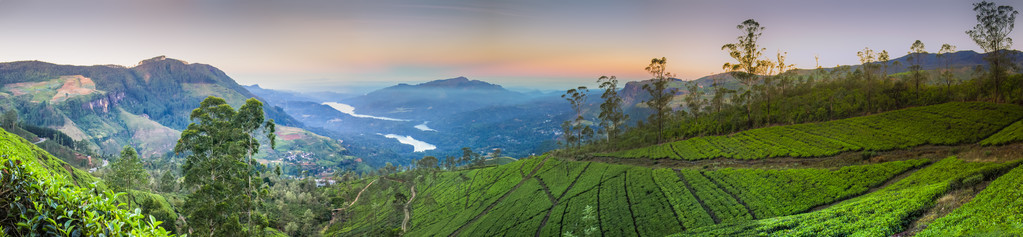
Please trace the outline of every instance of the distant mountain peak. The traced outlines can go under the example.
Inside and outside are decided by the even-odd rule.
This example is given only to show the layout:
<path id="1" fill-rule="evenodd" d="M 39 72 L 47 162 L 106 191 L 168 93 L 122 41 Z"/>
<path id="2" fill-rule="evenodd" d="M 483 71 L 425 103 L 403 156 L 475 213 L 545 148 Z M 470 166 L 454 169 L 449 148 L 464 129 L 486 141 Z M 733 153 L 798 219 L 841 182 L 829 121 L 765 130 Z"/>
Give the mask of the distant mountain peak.
<path id="1" fill-rule="evenodd" d="M 140 61 L 137 66 L 142 66 L 140 65 L 155 63 L 164 62 L 177 63 L 185 65 L 188 65 L 189 63 L 185 61 L 166 57 L 165 55 L 161 55 L 152 58 Z"/>
<path id="2" fill-rule="evenodd" d="M 478 89 L 501 90 L 505 89 L 499 85 L 493 84 L 486 82 L 478 80 L 471 80 L 463 76 L 454 78 L 437 80 L 419 84 L 415 87 L 435 88 L 456 89 Z"/>

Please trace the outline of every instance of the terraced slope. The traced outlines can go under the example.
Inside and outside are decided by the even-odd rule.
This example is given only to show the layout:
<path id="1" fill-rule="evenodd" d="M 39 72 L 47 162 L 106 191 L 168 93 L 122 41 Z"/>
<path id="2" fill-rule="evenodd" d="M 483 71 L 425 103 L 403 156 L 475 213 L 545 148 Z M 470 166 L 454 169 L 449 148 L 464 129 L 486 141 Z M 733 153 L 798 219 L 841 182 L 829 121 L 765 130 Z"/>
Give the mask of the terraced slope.
<path id="1" fill-rule="evenodd" d="M 1020 120 L 1007 127 L 985 139 L 980 142 L 981 145 L 1000 145 L 1019 141 L 1023 141 L 1023 120 Z"/>
<path id="2" fill-rule="evenodd" d="M 118 207 L 117 195 L 107 190 L 102 182 L 87 173 L 74 168 L 21 138 L 0 129 L 0 221 L 0 235 L 21 236 L 35 235 L 46 236 L 97 236 L 101 235 L 118 236 L 169 236 L 168 232 L 159 226 L 159 222 L 138 212 L 132 212 Z"/>
<path id="3" fill-rule="evenodd" d="M 967 163 L 953 157 L 945 159 L 927 167 L 895 183 L 880 190 L 842 202 L 820 211 L 753 221 L 736 222 L 698 228 L 675 235 L 678 236 L 860 236 L 891 236 L 905 229 L 905 224 L 927 209 L 939 197 L 954 188 L 965 179 L 978 175 L 994 177 L 1019 165 L 1020 161 L 1003 164 L 995 163 Z"/>
<path id="4" fill-rule="evenodd" d="M 911 172 L 927 164 L 926 160 L 899 161 L 846 167 L 839 169 L 790 169 L 786 170 L 728 169 L 713 171 L 657 169 L 601 163 L 565 161 L 545 156 L 520 160 L 510 164 L 488 168 L 405 177 L 393 176 L 410 182 L 402 183 L 391 177 L 379 180 L 353 205 L 344 210 L 327 230 L 326 235 L 344 236 L 366 234 L 379 234 L 381 230 L 399 229 L 404 217 L 404 203 L 394 197 L 409 197 L 409 185 L 415 185 L 417 193 L 410 206 L 411 215 L 409 228 L 405 234 L 411 236 L 433 236 L 437 235 L 476 236 L 504 233 L 515 235 L 557 236 L 567 232 L 582 234 L 589 228 L 607 236 L 660 236 L 723 223 L 733 223 L 805 212 L 812 208 L 859 195 L 902 173 Z M 356 190 L 365 188 L 365 182 L 340 189 Z"/>
<path id="5" fill-rule="evenodd" d="M 1023 116 L 1023 106 L 975 102 L 954 103 L 911 108 L 873 115 L 819 123 L 772 127 L 749 130 L 726 136 L 706 136 L 613 153 L 593 154 L 599 156 L 623 158 L 677 159 L 696 160 L 719 158 L 750 159 L 760 159 L 776 157 L 815 157 L 828 156 L 848 151 L 901 149 L 928 144 L 948 145 L 978 142 L 1016 122 L 1010 129 L 982 142 L 996 144 L 1019 140 L 1023 125 L 1018 122 Z"/>
<path id="6" fill-rule="evenodd" d="M 932 223 L 922 232 L 917 236 L 1018 236 L 1023 235 L 1023 181 L 1023 167 L 1017 167 L 1010 172 L 998 178 L 969 202 L 944 217 L 939 219 Z"/>

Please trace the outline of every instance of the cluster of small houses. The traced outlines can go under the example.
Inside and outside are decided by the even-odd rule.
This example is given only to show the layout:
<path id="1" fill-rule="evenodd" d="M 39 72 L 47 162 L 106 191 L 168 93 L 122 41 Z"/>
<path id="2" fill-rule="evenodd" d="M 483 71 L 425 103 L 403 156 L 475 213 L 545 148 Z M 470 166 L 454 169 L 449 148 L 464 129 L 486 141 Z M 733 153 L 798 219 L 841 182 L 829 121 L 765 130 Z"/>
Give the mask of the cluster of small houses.
<path id="1" fill-rule="evenodd" d="M 336 180 L 328 178 L 324 178 L 326 179 L 315 179 L 316 185 L 316 187 L 322 187 L 330 185 L 334 185 L 338 182 Z"/>

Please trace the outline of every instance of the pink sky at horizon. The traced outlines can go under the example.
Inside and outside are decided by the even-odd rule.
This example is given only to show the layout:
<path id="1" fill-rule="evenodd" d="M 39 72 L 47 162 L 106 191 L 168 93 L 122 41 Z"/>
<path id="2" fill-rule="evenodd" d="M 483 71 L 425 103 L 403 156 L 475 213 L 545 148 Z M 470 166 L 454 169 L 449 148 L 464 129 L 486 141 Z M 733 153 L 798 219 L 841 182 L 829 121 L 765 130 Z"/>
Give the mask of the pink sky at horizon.
<path id="1" fill-rule="evenodd" d="M 859 63 L 855 53 L 867 46 L 876 51 L 888 50 L 894 58 L 904 55 L 914 40 L 923 40 L 929 51 L 936 51 L 942 43 L 950 43 L 962 50 L 980 50 L 964 33 L 976 23 L 970 2 L 953 0 L 921 1 L 659 1 L 553 1 L 533 0 L 513 1 L 427 0 L 278 1 L 274 0 L 177 1 L 161 0 L 140 1 L 118 0 L 75 1 L 69 0 L 0 0 L 0 27 L 7 30 L 0 38 L 0 61 L 36 60 L 73 65 L 118 64 L 128 66 L 158 55 L 219 67 L 241 84 L 259 84 L 267 88 L 306 90 L 340 88 L 349 85 L 386 85 L 401 82 L 418 82 L 462 76 L 508 86 L 554 89 L 593 84 L 600 75 L 614 75 L 624 81 L 648 79 L 643 69 L 651 58 L 667 57 L 670 71 L 688 80 L 722 72 L 721 64 L 731 61 L 720 46 L 734 41 L 739 32 L 734 27 L 745 19 L 755 19 L 767 28 L 761 42 L 771 58 L 778 49 L 788 53 L 788 62 L 799 68 L 814 68 L 814 55 L 820 55 L 822 67 Z M 995 1 L 1017 7 L 1017 2 Z"/>

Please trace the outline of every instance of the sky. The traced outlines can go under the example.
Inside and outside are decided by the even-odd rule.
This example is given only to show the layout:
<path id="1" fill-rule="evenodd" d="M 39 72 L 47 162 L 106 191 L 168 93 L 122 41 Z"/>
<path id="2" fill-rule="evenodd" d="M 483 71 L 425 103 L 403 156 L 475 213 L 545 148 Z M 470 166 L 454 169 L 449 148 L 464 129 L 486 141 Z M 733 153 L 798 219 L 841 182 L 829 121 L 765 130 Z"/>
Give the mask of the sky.
<path id="1" fill-rule="evenodd" d="M 921 40 L 931 53 L 947 42 L 961 50 L 981 51 L 964 32 L 977 24 L 971 1 L 953 0 L 910 1 L 875 0 L 837 1 L 752 0 L 684 1 L 638 0 L 627 1 L 505 0 L 25 0 L 0 0 L 0 61 L 36 60 L 71 65 L 136 65 L 139 61 L 161 55 L 190 62 L 217 66 L 242 85 L 259 84 L 265 88 L 311 91 L 327 90 L 345 92 L 354 88 L 377 88 L 398 83 L 415 83 L 462 76 L 515 88 L 565 89 L 580 85 L 595 86 L 597 77 L 608 75 L 626 81 L 650 79 L 644 70 L 652 58 L 667 57 L 669 71 L 686 80 L 723 72 L 720 65 L 732 61 L 720 46 L 735 41 L 740 32 L 734 27 L 746 19 L 755 19 L 766 28 L 760 42 L 772 58 L 778 52 L 787 52 L 786 62 L 800 68 L 814 68 L 817 55 L 821 66 L 858 64 L 857 52 L 867 47 L 879 52 L 887 49 L 893 58 L 903 56 L 915 40 Z M 1021 2 L 1002 0 L 995 3 L 1021 8 Z M 1019 39 L 1019 30 L 1009 36 Z"/>

